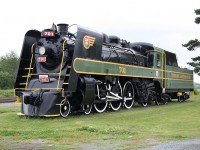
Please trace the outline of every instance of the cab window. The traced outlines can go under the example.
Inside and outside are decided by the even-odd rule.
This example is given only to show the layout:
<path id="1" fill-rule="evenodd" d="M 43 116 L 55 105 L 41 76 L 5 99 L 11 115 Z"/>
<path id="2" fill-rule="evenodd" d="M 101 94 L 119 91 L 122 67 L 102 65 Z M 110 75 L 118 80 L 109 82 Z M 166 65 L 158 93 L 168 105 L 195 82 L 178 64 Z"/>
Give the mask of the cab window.
<path id="1" fill-rule="evenodd" d="M 154 52 L 149 52 L 148 55 L 148 67 L 152 67 L 151 68 L 153 67 L 154 59 Z"/>
<path id="2" fill-rule="evenodd" d="M 161 58 L 160 54 L 157 54 L 156 57 L 156 65 L 159 69 L 161 66 Z"/>

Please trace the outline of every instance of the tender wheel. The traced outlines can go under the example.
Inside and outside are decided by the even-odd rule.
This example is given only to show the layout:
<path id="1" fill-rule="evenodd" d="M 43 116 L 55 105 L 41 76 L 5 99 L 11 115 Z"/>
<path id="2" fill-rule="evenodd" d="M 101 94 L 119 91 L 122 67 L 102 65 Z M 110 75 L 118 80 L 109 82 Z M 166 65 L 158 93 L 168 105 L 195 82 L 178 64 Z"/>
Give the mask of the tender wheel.
<path id="1" fill-rule="evenodd" d="M 160 105 L 160 101 L 156 98 L 155 100 L 155 104 L 158 105 Z"/>
<path id="2" fill-rule="evenodd" d="M 94 104 L 94 107 L 97 112 L 100 113 L 104 112 L 106 110 L 108 103 L 109 102 L 100 102 L 102 103 L 98 103 Z"/>
<path id="3" fill-rule="evenodd" d="M 186 100 L 190 98 L 190 94 L 186 93 L 184 93 L 185 100 Z"/>
<path id="4" fill-rule="evenodd" d="M 179 95 L 178 100 L 178 102 L 183 102 L 183 100 Z"/>
<path id="5" fill-rule="evenodd" d="M 147 102 L 144 102 L 140 103 L 142 107 L 147 107 L 148 103 Z"/>
<path id="6" fill-rule="evenodd" d="M 89 115 L 90 114 L 92 109 L 92 105 L 88 104 L 89 105 L 83 105 L 83 108 L 84 114 Z"/>
<path id="7" fill-rule="evenodd" d="M 178 102 L 184 102 L 186 100 L 184 95 L 178 97 Z"/>
<path id="8" fill-rule="evenodd" d="M 162 100 L 163 104 L 166 104 L 171 101 L 171 97 L 167 94 L 163 94 L 163 102 Z"/>
<path id="9" fill-rule="evenodd" d="M 118 84 L 114 86 L 111 88 L 111 92 L 121 97 L 122 97 L 122 89 L 120 84 L 118 82 Z M 116 100 L 118 101 L 110 101 L 110 108 L 115 111 L 119 110 L 121 106 L 122 102 L 121 104 L 121 100 Z"/>
<path id="10" fill-rule="evenodd" d="M 69 101 L 63 100 L 61 101 L 60 110 L 60 115 L 63 117 L 67 117 L 69 115 L 71 108 Z"/>
<path id="11" fill-rule="evenodd" d="M 123 88 L 123 92 L 124 96 L 123 94 L 124 102 L 124 107 L 127 109 L 129 109 L 133 106 L 134 102 L 134 89 L 132 84 L 129 80 L 128 82 L 126 82 Z"/>

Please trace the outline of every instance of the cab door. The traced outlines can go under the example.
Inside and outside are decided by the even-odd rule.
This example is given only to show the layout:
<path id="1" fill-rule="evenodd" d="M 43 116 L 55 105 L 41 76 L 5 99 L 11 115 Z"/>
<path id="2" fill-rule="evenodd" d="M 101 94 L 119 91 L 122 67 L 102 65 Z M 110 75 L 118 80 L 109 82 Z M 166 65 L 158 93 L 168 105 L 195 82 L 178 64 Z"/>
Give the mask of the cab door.
<path id="1" fill-rule="evenodd" d="M 154 68 L 159 69 L 157 70 L 156 71 L 156 76 L 160 78 L 161 82 L 159 83 L 161 83 L 161 87 L 164 88 L 165 88 L 165 73 L 164 69 L 165 71 L 165 65 L 166 67 L 165 62 L 165 56 L 163 52 L 161 51 L 157 51 L 153 54 L 155 54 L 154 57 Z"/>

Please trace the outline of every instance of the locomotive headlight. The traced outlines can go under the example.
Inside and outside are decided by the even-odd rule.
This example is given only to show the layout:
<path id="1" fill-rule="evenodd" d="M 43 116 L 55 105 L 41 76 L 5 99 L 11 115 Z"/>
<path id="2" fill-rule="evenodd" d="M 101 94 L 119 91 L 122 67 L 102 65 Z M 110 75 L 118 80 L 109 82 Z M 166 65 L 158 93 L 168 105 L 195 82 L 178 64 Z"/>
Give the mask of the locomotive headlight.
<path id="1" fill-rule="evenodd" d="M 44 55 L 46 51 L 45 47 L 41 46 L 39 49 L 39 53 L 40 55 Z"/>

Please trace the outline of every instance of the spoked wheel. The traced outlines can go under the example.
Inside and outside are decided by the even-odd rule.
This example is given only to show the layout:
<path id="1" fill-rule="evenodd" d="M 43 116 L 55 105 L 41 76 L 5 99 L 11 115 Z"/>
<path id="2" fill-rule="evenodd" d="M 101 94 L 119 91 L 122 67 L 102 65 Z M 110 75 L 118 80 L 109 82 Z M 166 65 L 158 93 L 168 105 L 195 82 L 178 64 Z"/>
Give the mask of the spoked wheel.
<path id="1" fill-rule="evenodd" d="M 185 97 L 183 96 L 179 96 L 178 98 L 178 102 L 184 102 L 185 101 Z"/>
<path id="2" fill-rule="evenodd" d="M 94 104 L 94 109 L 99 113 L 101 113 L 105 111 L 107 107 L 108 103 L 107 101 L 105 102 L 103 102 Z"/>
<path id="3" fill-rule="evenodd" d="M 167 94 L 163 94 L 163 98 L 162 101 L 163 99 L 162 103 L 165 104 L 167 104 L 170 100 L 171 102 L 171 97 Z"/>
<path id="4" fill-rule="evenodd" d="M 148 103 L 146 102 L 142 102 L 140 103 L 142 107 L 147 107 Z"/>
<path id="5" fill-rule="evenodd" d="M 179 95 L 178 98 L 178 102 L 183 102 L 183 100 Z"/>
<path id="6" fill-rule="evenodd" d="M 60 115 L 63 117 L 67 117 L 69 115 L 71 108 L 69 101 L 66 101 L 65 99 L 61 101 L 60 110 Z"/>
<path id="7" fill-rule="evenodd" d="M 119 85 L 119 81 L 118 84 L 114 86 L 111 87 L 111 93 L 113 93 L 118 96 L 121 97 L 122 97 L 122 89 L 120 83 Z M 110 101 L 110 106 L 112 110 L 116 111 L 120 109 L 122 102 L 121 104 L 121 99 L 114 101 Z"/>
<path id="8" fill-rule="evenodd" d="M 99 113 L 101 113 L 105 111 L 107 107 L 108 103 L 106 100 L 107 90 L 106 85 L 103 83 L 98 85 L 97 84 L 96 89 L 97 95 L 99 102 L 94 104 L 94 106 L 93 104 L 95 110 Z"/>
<path id="9" fill-rule="evenodd" d="M 90 114 L 92 109 L 92 105 L 88 104 L 87 105 L 83 105 L 83 110 L 84 114 L 89 115 Z"/>
<path id="10" fill-rule="evenodd" d="M 124 107 L 127 109 L 129 109 L 133 106 L 134 102 L 134 89 L 132 84 L 129 80 L 128 82 L 126 82 L 123 88 L 123 92 L 124 96 L 123 94 L 124 102 Z"/>
<path id="11" fill-rule="evenodd" d="M 110 104 L 110 108 L 115 111 L 119 110 L 121 106 L 121 101 L 111 101 Z"/>
<path id="12" fill-rule="evenodd" d="M 185 101 L 185 97 L 183 93 L 181 94 L 183 95 L 178 96 L 178 102 L 184 102 Z"/>
<path id="13" fill-rule="evenodd" d="M 160 101 L 156 98 L 155 99 L 155 103 L 156 105 L 160 105 Z"/>

